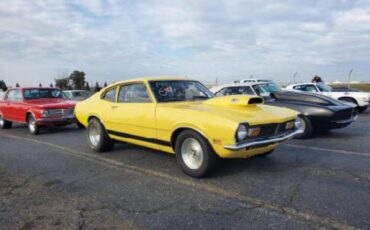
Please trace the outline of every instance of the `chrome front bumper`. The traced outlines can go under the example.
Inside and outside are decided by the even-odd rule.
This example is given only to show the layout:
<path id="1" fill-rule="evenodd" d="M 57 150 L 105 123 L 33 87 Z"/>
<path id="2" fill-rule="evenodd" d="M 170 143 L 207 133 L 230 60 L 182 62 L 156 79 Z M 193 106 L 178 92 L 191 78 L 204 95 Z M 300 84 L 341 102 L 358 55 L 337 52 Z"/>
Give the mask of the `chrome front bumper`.
<path id="1" fill-rule="evenodd" d="M 294 132 L 280 136 L 274 137 L 269 138 L 261 140 L 244 142 L 234 145 L 228 145 L 224 146 L 225 149 L 234 150 L 238 150 L 242 149 L 247 148 L 264 145 L 267 145 L 282 142 L 291 139 L 295 136 L 299 134 L 303 133 L 303 130 L 296 130 Z"/>
<path id="2" fill-rule="evenodd" d="M 52 117 L 50 118 L 46 117 L 38 119 L 37 118 L 37 122 L 44 123 L 59 123 L 70 122 L 76 119 L 77 118 L 73 115 L 69 116 L 68 116 L 53 118 Z"/>

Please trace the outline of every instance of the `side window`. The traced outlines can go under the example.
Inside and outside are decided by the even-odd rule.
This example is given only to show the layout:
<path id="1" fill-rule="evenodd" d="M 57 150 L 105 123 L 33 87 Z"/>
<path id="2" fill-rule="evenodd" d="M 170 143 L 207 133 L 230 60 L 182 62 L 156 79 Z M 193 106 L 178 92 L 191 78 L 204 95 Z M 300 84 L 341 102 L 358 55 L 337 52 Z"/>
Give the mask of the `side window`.
<path id="1" fill-rule="evenodd" d="M 250 88 L 252 87 L 246 86 L 248 87 L 243 87 L 243 94 L 252 95 L 254 95 L 254 93 L 252 89 Z"/>
<path id="2" fill-rule="evenodd" d="M 6 100 L 11 101 L 22 101 L 22 99 L 23 99 L 21 90 L 11 90 L 8 94 Z"/>
<path id="3" fill-rule="evenodd" d="M 148 93 L 147 88 L 144 84 L 140 83 L 134 83 L 136 84 L 123 85 L 120 89 L 118 98 L 118 102 L 129 103 L 140 103 L 151 102 L 151 100 Z"/>
<path id="4" fill-rule="evenodd" d="M 105 101 L 116 102 L 116 93 L 117 87 L 115 87 L 106 92 L 102 99 L 107 100 Z"/>

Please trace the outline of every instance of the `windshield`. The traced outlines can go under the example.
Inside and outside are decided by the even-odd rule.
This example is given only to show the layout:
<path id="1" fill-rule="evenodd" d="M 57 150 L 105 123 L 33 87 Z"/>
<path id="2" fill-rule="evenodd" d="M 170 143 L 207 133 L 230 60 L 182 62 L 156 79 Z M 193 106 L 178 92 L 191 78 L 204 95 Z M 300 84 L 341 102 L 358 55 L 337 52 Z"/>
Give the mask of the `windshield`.
<path id="1" fill-rule="evenodd" d="M 89 96 L 89 92 L 83 91 L 75 91 L 73 92 L 72 93 L 73 97 L 88 97 Z"/>
<path id="2" fill-rule="evenodd" d="M 325 84 L 320 82 L 321 83 L 317 83 L 317 87 L 318 87 L 320 91 L 325 92 L 331 92 L 332 90 L 333 89 L 329 86 Z"/>
<path id="3" fill-rule="evenodd" d="M 60 89 L 25 89 L 24 92 L 24 97 L 26 100 L 41 99 L 46 99 L 61 98 L 65 98 L 65 96 Z"/>
<path id="4" fill-rule="evenodd" d="M 258 95 L 264 97 L 270 97 L 270 94 L 274 92 L 281 91 L 281 89 L 277 84 L 273 83 L 267 83 L 263 84 L 253 85 L 253 88 Z"/>
<path id="5" fill-rule="evenodd" d="M 150 86 L 153 93 L 158 103 L 159 102 L 181 101 L 198 100 L 207 99 L 213 97 L 213 94 L 203 85 L 199 82 L 195 81 L 177 80 L 172 80 L 170 81 L 150 81 Z"/>

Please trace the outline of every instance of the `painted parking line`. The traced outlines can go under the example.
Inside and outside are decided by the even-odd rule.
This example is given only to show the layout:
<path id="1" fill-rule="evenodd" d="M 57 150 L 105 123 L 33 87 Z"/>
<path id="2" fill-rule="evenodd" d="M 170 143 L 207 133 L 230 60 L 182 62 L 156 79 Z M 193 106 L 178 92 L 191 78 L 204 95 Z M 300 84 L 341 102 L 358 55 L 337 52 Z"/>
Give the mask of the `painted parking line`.
<path id="1" fill-rule="evenodd" d="M 295 148 L 312 150 L 319 151 L 329 152 L 341 154 L 346 155 L 353 155 L 366 157 L 370 157 L 370 153 L 360 152 L 344 150 L 338 149 L 326 148 L 309 146 L 292 144 L 285 144 L 284 146 L 292 147 Z"/>
<path id="2" fill-rule="evenodd" d="M 203 183 L 197 183 L 189 179 L 175 177 L 168 174 L 140 167 L 115 160 L 105 158 L 100 156 L 71 149 L 58 145 L 34 139 L 1 133 L 0 136 L 6 137 L 38 144 L 50 147 L 55 149 L 62 154 L 70 155 L 82 159 L 94 162 L 100 165 L 115 169 L 122 170 L 135 174 L 151 176 L 157 179 L 161 179 L 165 182 L 171 181 L 171 182 L 201 190 L 223 198 L 235 200 L 245 203 L 251 203 L 259 209 L 264 209 L 285 214 L 290 218 L 294 218 L 294 219 L 307 222 L 318 227 L 325 227 L 337 229 L 344 229 L 355 230 L 360 229 L 333 219 L 322 216 L 319 216 L 311 213 L 300 211 L 285 205 L 274 203 L 249 196 L 243 195 L 234 190 L 227 190 L 214 185 Z"/>

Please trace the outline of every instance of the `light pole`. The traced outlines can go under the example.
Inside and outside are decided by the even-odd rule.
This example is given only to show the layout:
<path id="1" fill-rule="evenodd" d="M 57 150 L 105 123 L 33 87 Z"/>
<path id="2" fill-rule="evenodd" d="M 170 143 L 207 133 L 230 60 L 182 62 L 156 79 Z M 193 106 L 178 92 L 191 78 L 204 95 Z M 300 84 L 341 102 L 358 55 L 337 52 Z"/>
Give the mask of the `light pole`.
<path id="1" fill-rule="evenodd" d="M 349 71 L 348 76 L 348 89 L 352 88 L 351 87 L 351 77 L 353 70 L 353 68 Z"/>
<path id="2" fill-rule="evenodd" d="M 295 84 L 295 80 L 297 75 L 297 73 L 296 71 L 293 75 L 293 84 Z"/>

